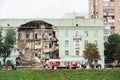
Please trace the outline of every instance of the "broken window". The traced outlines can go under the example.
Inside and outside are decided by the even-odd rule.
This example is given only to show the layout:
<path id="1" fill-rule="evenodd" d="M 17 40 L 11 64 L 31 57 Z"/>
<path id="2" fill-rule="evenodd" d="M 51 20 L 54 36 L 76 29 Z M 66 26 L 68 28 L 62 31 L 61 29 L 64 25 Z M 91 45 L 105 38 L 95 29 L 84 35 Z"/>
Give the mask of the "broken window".
<path id="1" fill-rule="evenodd" d="M 35 33 L 35 39 L 37 39 L 37 33 Z"/>
<path id="2" fill-rule="evenodd" d="M 27 32 L 26 34 L 26 38 L 29 39 L 30 39 L 30 32 Z"/>
<path id="3" fill-rule="evenodd" d="M 49 43 L 49 48 L 52 48 L 52 43 Z"/>

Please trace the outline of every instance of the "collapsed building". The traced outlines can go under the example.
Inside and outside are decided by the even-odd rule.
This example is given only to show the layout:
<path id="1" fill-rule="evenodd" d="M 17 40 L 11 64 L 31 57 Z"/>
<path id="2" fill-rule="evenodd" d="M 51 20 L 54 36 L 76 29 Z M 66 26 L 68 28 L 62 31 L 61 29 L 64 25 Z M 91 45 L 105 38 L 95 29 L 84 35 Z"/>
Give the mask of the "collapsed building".
<path id="1" fill-rule="evenodd" d="M 24 64 L 30 62 L 28 63 L 35 62 L 39 63 L 41 59 L 47 60 L 51 59 L 55 59 L 59 58 L 58 46 L 57 41 L 58 43 L 58 40 L 55 35 L 55 31 L 53 30 L 52 25 L 43 21 L 32 21 L 28 22 L 24 24 L 20 25 L 20 27 L 18 27 L 18 40 L 17 40 L 19 52 L 20 53 L 18 58 L 18 62 L 22 62 L 18 64 Z M 20 60 L 22 61 L 19 61 Z"/>

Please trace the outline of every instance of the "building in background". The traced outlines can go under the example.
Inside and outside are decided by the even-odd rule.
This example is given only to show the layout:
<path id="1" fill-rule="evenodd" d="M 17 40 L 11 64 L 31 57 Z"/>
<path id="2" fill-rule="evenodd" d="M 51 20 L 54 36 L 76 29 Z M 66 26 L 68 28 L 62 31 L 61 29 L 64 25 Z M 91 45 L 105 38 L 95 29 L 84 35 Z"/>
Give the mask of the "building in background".
<path id="1" fill-rule="evenodd" d="M 113 33 L 120 33 L 120 0 L 89 0 L 89 17 L 92 18 L 99 18 L 103 19 L 104 23 L 104 33 L 105 31 L 104 35 L 107 36 L 111 35 Z"/>

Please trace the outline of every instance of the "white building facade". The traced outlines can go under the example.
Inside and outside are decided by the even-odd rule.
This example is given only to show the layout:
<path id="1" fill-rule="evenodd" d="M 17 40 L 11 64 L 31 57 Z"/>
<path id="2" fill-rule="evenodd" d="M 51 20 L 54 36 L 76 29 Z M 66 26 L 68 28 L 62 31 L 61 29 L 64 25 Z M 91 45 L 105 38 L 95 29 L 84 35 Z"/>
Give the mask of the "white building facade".
<path id="1" fill-rule="evenodd" d="M 92 26 L 88 24 L 87 26 L 87 24 L 83 25 L 80 24 L 79 25 L 80 22 L 81 23 L 80 21 L 76 27 L 76 25 L 74 26 L 60 26 L 56 28 L 56 34 L 57 38 L 59 41 L 59 55 L 61 59 L 76 59 L 74 58 L 79 59 L 77 58 L 81 59 L 79 58 L 83 59 L 83 54 L 84 54 L 83 52 L 88 43 L 94 43 L 98 46 L 97 47 L 101 58 L 102 59 L 97 62 L 102 65 L 102 68 L 104 68 L 104 42 L 103 37 L 104 33 L 103 30 L 103 26 L 101 25 L 93 25 L 96 24 L 100 21 L 96 21 L 98 22 L 93 23 L 95 22 L 91 23 L 93 22 L 90 23 L 93 24 Z M 88 22 L 83 22 L 83 23 L 87 23 Z M 86 19 L 85 21 L 87 21 Z M 90 21 L 89 19 L 88 21 Z"/>

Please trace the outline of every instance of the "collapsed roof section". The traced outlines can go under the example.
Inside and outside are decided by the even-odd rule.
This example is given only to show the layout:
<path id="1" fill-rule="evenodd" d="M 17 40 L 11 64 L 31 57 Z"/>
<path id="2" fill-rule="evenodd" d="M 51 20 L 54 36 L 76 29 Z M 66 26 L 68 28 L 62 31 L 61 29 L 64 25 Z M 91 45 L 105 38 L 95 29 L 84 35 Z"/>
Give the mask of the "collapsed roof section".
<path id="1" fill-rule="evenodd" d="M 22 31 L 24 28 L 24 30 L 27 29 L 32 29 L 30 30 L 35 29 L 41 29 L 41 26 L 44 25 L 45 25 L 45 29 L 52 29 L 52 24 L 50 24 L 44 21 L 40 20 L 36 21 L 31 21 L 21 25 L 20 26 L 18 29 L 18 31 Z"/>

